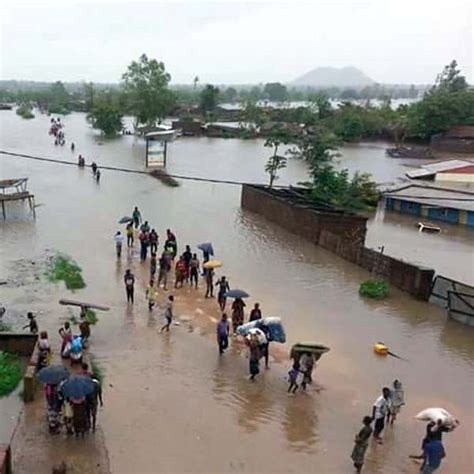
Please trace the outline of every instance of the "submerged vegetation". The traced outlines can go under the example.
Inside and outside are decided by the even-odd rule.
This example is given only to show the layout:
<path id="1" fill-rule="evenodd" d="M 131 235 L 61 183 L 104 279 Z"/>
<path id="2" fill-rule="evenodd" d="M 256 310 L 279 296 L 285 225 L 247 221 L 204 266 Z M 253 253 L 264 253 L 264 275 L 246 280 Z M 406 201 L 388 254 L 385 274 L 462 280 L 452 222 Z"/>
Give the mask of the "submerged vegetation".
<path id="1" fill-rule="evenodd" d="M 18 115 L 25 119 L 31 119 L 35 117 L 33 113 L 32 114 L 32 109 L 29 105 L 23 104 L 17 108 L 16 113 Z"/>
<path id="2" fill-rule="evenodd" d="M 62 254 L 57 254 L 51 258 L 48 271 L 45 273 L 49 281 L 55 282 L 64 281 L 67 289 L 74 290 L 85 288 L 86 285 L 82 276 L 82 269 L 69 256 Z"/>
<path id="3" fill-rule="evenodd" d="M 6 396 L 14 390 L 18 385 L 21 380 L 22 376 L 21 366 L 20 361 L 18 356 L 5 352 L 0 351 L 0 397 Z"/>
<path id="4" fill-rule="evenodd" d="M 374 299 L 382 299 L 387 297 L 389 293 L 389 287 L 386 281 L 380 280 L 367 280 L 360 285 L 359 292 L 360 295 Z"/>

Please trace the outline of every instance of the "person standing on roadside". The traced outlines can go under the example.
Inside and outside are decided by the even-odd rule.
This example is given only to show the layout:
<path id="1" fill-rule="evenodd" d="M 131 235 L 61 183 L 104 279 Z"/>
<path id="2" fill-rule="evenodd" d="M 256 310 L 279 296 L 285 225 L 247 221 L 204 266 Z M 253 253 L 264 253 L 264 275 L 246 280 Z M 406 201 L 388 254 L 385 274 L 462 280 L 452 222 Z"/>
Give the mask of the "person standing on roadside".
<path id="1" fill-rule="evenodd" d="M 226 297 L 224 296 L 226 292 L 230 290 L 229 282 L 228 281 L 225 276 L 222 276 L 215 285 L 219 287 L 218 294 L 218 303 L 221 310 L 222 311 L 224 311 L 226 304 Z"/>
<path id="2" fill-rule="evenodd" d="M 168 255 L 167 257 L 166 252 L 163 252 L 159 260 L 159 273 L 157 285 L 159 287 L 162 281 L 163 283 L 163 289 L 167 291 L 167 281 L 168 273 L 170 269 L 170 265 Z"/>
<path id="3" fill-rule="evenodd" d="M 205 270 L 206 291 L 205 298 L 209 297 L 213 298 L 213 290 L 214 284 L 213 286 L 214 274 L 214 269 L 210 268 Z"/>
<path id="4" fill-rule="evenodd" d="M 149 235 L 150 245 L 150 249 L 151 253 L 156 253 L 158 249 L 159 237 L 155 229 L 152 229 Z"/>
<path id="5" fill-rule="evenodd" d="M 192 258 L 190 262 L 190 283 L 192 287 L 194 281 L 195 286 L 196 290 L 198 288 L 198 284 L 199 264 L 199 259 L 198 259 L 196 254 L 193 254 Z"/>
<path id="6" fill-rule="evenodd" d="M 191 250 L 189 245 L 186 245 L 185 250 L 185 251 L 182 256 L 186 267 L 186 272 L 185 277 L 187 283 L 189 281 L 190 273 L 190 264 L 192 257 L 192 255 Z"/>
<path id="7" fill-rule="evenodd" d="M 122 246 L 124 240 L 124 236 L 122 235 L 120 231 L 117 231 L 115 235 L 115 239 L 116 249 L 117 258 L 121 258 Z"/>
<path id="8" fill-rule="evenodd" d="M 254 321 L 261 319 L 262 319 L 262 314 L 261 310 L 259 306 L 259 303 L 255 303 L 254 308 L 251 310 L 249 318 L 249 322 Z"/>
<path id="9" fill-rule="evenodd" d="M 127 298 L 127 303 L 129 303 L 133 304 L 134 302 L 134 290 L 135 278 L 130 269 L 127 269 L 124 276 L 124 280 Z"/>
<path id="10" fill-rule="evenodd" d="M 135 207 L 132 214 L 132 218 L 135 229 L 138 229 L 140 223 L 142 219 L 141 214 L 137 206 L 135 206 Z"/>
<path id="11" fill-rule="evenodd" d="M 227 319 L 227 316 L 224 312 L 221 319 L 217 325 L 217 340 L 220 354 L 223 354 L 228 347 L 228 338 L 230 330 L 229 323 Z"/>
<path id="12" fill-rule="evenodd" d="M 382 395 L 377 398 L 373 406 L 372 417 L 375 421 L 373 436 L 381 445 L 383 442 L 380 435 L 384 429 L 385 425 L 385 417 L 389 415 L 391 411 L 391 401 L 390 396 L 391 392 L 388 387 L 384 387 L 382 391 Z"/>
<path id="13" fill-rule="evenodd" d="M 132 247 L 134 242 L 134 235 L 133 224 L 131 221 L 126 227 L 127 242 L 127 246 L 130 247 Z"/>

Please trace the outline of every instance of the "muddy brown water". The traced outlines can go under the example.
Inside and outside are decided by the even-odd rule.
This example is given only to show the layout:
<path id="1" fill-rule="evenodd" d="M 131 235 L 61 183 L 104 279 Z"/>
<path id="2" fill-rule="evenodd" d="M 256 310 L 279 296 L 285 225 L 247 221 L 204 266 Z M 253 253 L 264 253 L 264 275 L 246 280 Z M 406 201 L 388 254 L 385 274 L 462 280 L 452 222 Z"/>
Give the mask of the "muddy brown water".
<path id="1" fill-rule="evenodd" d="M 28 218 L 26 207 L 11 206 L 11 219 L 0 223 L 1 277 L 15 278 L 19 260 L 38 259 L 46 249 L 59 249 L 72 255 L 82 266 L 88 287 L 72 295 L 60 286 L 51 286 L 33 279 L 28 285 L 1 287 L 0 301 L 13 311 L 20 325 L 27 310 L 39 311 L 39 322 L 53 333 L 67 313 L 56 301 L 65 296 L 111 305 L 93 331 L 92 349 L 106 372 L 105 406 L 100 415 L 113 472 L 353 472 L 349 457 L 355 432 L 382 388 L 398 377 L 404 384 L 407 405 L 394 428 L 387 428 L 385 445 L 368 448 L 366 471 L 374 473 L 416 472 L 417 468 L 407 456 L 418 451 L 425 427 L 412 417 L 426 406 L 442 406 L 456 414 L 463 424 L 444 440 L 448 455 L 443 466 L 444 472 L 463 473 L 472 472 L 473 419 L 474 331 L 447 319 L 442 309 L 413 299 L 394 288 L 386 301 L 374 302 L 361 299 L 356 290 L 368 273 L 240 208 L 239 187 L 184 181 L 179 188 L 168 188 L 148 176 L 104 172 L 99 186 L 93 181 L 90 170 L 0 156 L 1 177 L 28 176 L 38 204 L 36 222 Z M 173 326 L 170 335 L 157 335 L 162 319 L 160 307 L 150 315 L 143 300 L 148 266 L 139 263 L 136 250 L 116 261 L 113 240 L 118 218 L 129 213 L 135 204 L 162 236 L 168 226 L 176 232 L 179 246 L 211 240 L 225 265 L 219 274 L 227 274 L 232 286 L 246 289 L 251 295 L 248 306 L 259 300 L 265 314 L 283 317 L 289 343 L 275 346 L 270 370 L 262 372 L 255 384 L 248 381 L 246 352 L 235 343 L 224 357 L 218 357 L 215 338 L 216 303 L 203 298 L 202 290 L 177 290 L 176 315 L 183 317 L 180 326 Z M 144 145 L 130 136 L 100 145 L 81 114 L 66 116 L 66 138 L 76 141 L 76 154 L 55 146 L 47 132 L 49 118 L 41 116 L 29 122 L 2 111 L 1 120 L 1 149 L 75 160 L 78 152 L 103 164 L 142 168 Z M 268 152 L 256 141 L 181 139 L 171 145 L 170 172 L 251 181 L 264 181 L 263 163 Z M 287 395 L 288 348 L 300 339 L 326 343 L 332 350 L 322 358 L 315 373 L 317 383 L 307 394 Z M 450 244 L 449 261 L 437 240 L 429 251 L 424 241 L 416 240 L 419 260 L 430 258 L 456 276 L 472 273 L 472 234 L 460 232 L 457 237 L 439 236 Z M 373 145 L 344 151 L 343 164 L 355 162 L 373 172 L 380 181 L 391 180 L 404 173 L 404 164 L 384 158 L 382 145 Z M 392 238 L 392 248 L 403 254 L 402 237 L 410 243 L 411 223 L 376 215 L 367 239 L 375 245 Z M 128 266 L 137 273 L 137 303 L 132 310 L 125 305 L 122 276 Z M 291 160 L 279 183 L 294 183 L 306 178 L 305 164 Z M 375 356 L 372 345 L 380 339 L 395 352 L 407 358 L 408 362 Z"/>

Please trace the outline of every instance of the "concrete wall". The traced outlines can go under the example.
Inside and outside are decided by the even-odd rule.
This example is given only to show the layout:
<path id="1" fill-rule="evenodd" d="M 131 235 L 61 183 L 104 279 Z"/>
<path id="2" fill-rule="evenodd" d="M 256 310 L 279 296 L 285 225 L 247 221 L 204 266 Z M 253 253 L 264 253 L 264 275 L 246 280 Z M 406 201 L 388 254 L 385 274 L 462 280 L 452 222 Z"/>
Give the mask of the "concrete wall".
<path id="1" fill-rule="evenodd" d="M 37 335 L 25 333 L 1 332 L 0 335 L 0 350 L 1 350 L 29 357 L 28 365 L 23 376 L 23 397 L 25 402 L 29 402 L 34 400 L 36 389 L 36 372 L 38 363 L 39 353 L 37 342 Z"/>
<path id="2" fill-rule="evenodd" d="M 418 298 L 428 300 L 434 275 L 434 270 L 421 267 L 391 257 L 387 255 L 380 255 L 380 252 L 364 247 L 366 230 L 366 218 L 358 216 L 344 215 L 338 215 L 316 212 L 303 205 L 295 205 L 269 193 L 258 187 L 244 185 L 242 191 L 242 207 L 262 215 L 271 221 L 280 225 L 288 230 L 313 242 L 351 262 L 356 264 L 387 279 L 391 284 L 405 291 Z"/>
<path id="3" fill-rule="evenodd" d="M 30 356 L 33 352 L 35 345 L 37 341 L 37 335 L 27 333 L 5 332 L 0 332 L 0 350 L 18 354 L 24 356 Z"/>
<path id="4" fill-rule="evenodd" d="M 442 134 L 432 136 L 430 143 L 433 150 L 443 151 L 457 153 L 474 153 L 474 138 L 455 138 L 447 137 Z"/>
<path id="5" fill-rule="evenodd" d="M 243 208 L 259 214 L 290 231 L 307 239 L 317 244 L 321 231 L 326 230 L 360 244 L 364 244 L 367 229 L 366 224 L 367 218 L 355 215 L 324 212 L 315 211 L 304 205 L 296 204 L 267 192 L 265 188 L 245 184 L 242 188 L 241 204 Z"/>
<path id="6" fill-rule="evenodd" d="M 393 285 L 400 289 L 409 293 L 416 297 L 424 300 L 428 300 L 430 295 L 431 287 L 435 272 L 434 270 L 421 267 L 394 258 L 363 246 L 356 245 L 340 236 L 335 235 L 327 231 L 322 231 L 320 237 L 318 244 L 324 248 L 374 273 L 378 276 L 383 277 Z"/>

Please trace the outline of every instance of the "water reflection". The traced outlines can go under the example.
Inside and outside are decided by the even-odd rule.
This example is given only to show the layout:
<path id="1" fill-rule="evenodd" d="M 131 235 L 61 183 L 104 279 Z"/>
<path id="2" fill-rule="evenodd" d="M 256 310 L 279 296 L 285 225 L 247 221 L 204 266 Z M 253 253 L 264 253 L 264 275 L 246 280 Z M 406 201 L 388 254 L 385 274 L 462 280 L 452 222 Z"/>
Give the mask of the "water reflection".
<path id="1" fill-rule="evenodd" d="M 282 423 L 286 438 L 291 448 L 298 452 L 308 452 L 315 451 L 318 438 L 317 430 L 318 424 L 318 417 L 314 405 L 314 401 L 312 395 L 297 393 L 296 396 L 289 395 L 285 408 L 285 417 Z"/>

